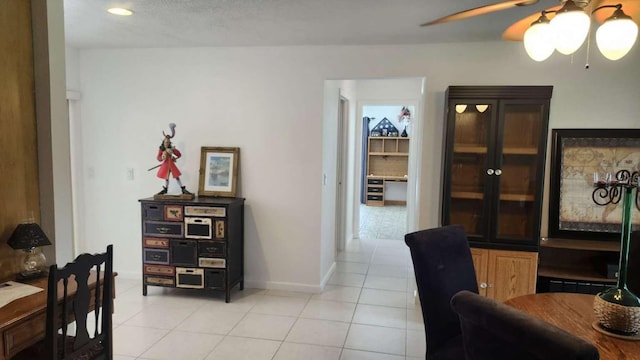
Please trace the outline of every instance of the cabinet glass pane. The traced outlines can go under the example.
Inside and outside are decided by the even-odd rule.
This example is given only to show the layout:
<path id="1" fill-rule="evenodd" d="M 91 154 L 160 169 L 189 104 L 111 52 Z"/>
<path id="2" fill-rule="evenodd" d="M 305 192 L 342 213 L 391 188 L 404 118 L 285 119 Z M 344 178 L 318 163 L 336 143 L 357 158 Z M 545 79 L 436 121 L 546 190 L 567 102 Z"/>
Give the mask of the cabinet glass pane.
<path id="1" fill-rule="evenodd" d="M 454 139 L 451 174 L 450 223 L 463 225 L 468 236 L 485 237 L 486 219 L 482 220 L 484 211 L 487 180 L 486 174 L 492 112 L 495 107 L 487 105 L 465 104 L 459 103 L 454 106 L 455 115 L 454 124 Z"/>
<path id="2" fill-rule="evenodd" d="M 499 178 L 499 199 L 497 225 L 497 238 L 516 240 L 530 240 L 534 232 L 535 212 L 535 196 L 538 176 L 537 171 L 540 159 L 538 155 L 540 139 L 543 126 L 543 107 L 539 104 L 507 104 L 504 108 L 504 132 L 500 165 L 501 174 Z"/>
<path id="3" fill-rule="evenodd" d="M 462 150 L 466 151 L 483 152 L 486 154 L 486 149 L 489 135 L 491 116 L 494 108 L 490 105 L 455 104 L 455 119 L 454 142 L 455 146 L 454 151 Z M 479 112 L 478 108 L 483 111 Z"/>
<path id="4" fill-rule="evenodd" d="M 462 225 L 468 237 L 481 237 L 484 233 L 484 225 L 487 219 L 483 219 L 483 203 L 482 199 L 477 200 L 473 199 L 457 198 L 453 197 L 451 200 L 450 209 L 450 224 Z"/>

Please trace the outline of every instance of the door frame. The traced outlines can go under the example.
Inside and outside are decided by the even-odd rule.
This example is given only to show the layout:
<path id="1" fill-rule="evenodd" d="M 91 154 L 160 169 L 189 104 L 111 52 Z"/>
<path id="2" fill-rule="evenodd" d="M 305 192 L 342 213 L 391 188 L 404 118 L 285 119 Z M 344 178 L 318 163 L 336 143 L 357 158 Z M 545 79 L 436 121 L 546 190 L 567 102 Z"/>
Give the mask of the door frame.
<path id="1" fill-rule="evenodd" d="M 419 224 L 421 169 L 423 131 L 423 120 L 424 116 L 422 99 L 418 98 L 411 99 L 369 100 L 357 100 L 356 119 L 363 119 L 363 106 L 413 106 L 415 110 L 411 122 L 411 133 L 409 151 L 407 183 L 407 193 L 406 232 L 416 231 Z M 362 137 L 363 125 L 362 121 L 356 121 L 356 131 L 352 136 L 355 146 L 355 160 L 357 164 L 356 168 L 354 183 L 355 187 L 354 192 L 353 205 L 353 228 L 354 238 L 359 238 L 360 218 L 360 194 L 362 185 L 360 181 L 363 175 L 362 168 L 362 162 L 363 150 Z"/>

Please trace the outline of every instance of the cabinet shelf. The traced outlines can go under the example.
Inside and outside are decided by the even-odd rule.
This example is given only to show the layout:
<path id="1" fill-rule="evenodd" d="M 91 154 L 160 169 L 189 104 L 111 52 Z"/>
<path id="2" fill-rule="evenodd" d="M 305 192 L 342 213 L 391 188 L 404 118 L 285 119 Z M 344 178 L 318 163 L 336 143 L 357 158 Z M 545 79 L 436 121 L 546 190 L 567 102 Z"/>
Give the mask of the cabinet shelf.
<path id="1" fill-rule="evenodd" d="M 477 192 L 452 192 L 451 195 L 452 198 L 469 199 L 473 199 L 482 200 L 484 197 L 483 193 Z"/>
<path id="2" fill-rule="evenodd" d="M 501 194 L 499 198 L 502 201 L 524 201 L 531 202 L 535 200 L 535 198 L 533 195 L 525 194 Z M 465 199 L 473 199 L 480 200 L 484 199 L 484 194 L 480 192 L 467 192 L 459 191 L 457 192 L 452 192 L 451 195 L 452 198 Z"/>
<path id="3" fill-rule="evenodd" d="M 537 148 L 523 147 L 522 148 L 516 147 L 507 147 L 503 148 L 503 154 L 508 155 L 537 155 L 538 153 Z"/>
<path id="4" fill-rule="evenodd" d="M 575 280 L 582 281 L 593 281 L 612 284 L 616 282 L 616 279 L 606 278 L 596 271 L 592 269 L 578 268 L 567 268 L 556 266 L 540 265 L 538 269 L 538 276 L 541 276 L 554 278 Z"/>
<path id="5" fill-rule="evenodd" d="M 505 155 L 534 155 L 534 156 L 538 154 L 537 148 L 525 147 L 504 147 L 502 153 Z M 487 154 L 487 147 L 483 146 L 469 145 L 454 145 L 454 152 L 458 153 Z"/>
<path id="6" fill-rule="evenodd" d="M 410 155 L 408 153 L 400 152 L 370 152 L 369 155 L 372 156 L 406 156 Z"/>
<path id="7" fill-rule="evenodd" d="M 499 197 L 501 201 L 524 201 L 531 202 L 535 200 L 535 198 L 533 195 L 525 194 L 501 194 Z"/>
<path id="8" fill-rule="evenodd" d="M 540 245 L 542 247 L 565 249 L 584 250 L 614 252 L 620 252 L 620 246 L 619 242 L 609 241 L 582 240 L 574 239 L 564 239 L 548 238 L 541 240 Z"/>
<path id="9" fill-rule="evenodd" d="M 469 153 L 486 154 L 487 152 L 487 148 L 486 146 L 466 145 L 454 145 L 454 152 L 457 153 Z"/>

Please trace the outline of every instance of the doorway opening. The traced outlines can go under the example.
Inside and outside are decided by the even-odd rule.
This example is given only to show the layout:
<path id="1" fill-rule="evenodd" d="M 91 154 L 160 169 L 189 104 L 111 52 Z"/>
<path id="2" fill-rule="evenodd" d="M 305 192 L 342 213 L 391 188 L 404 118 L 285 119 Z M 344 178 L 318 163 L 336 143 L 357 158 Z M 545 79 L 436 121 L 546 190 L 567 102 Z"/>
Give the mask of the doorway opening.
<path id="1" fill-rule="evenodd" d="M 341 217 L 335 219 L 335 253 L 347 248 L 353 239 L 365 239 L 402 240 L 405 233 L 416 230 L 419 214 L 419 177 L 421 165 L 421 155 L 424 78 L 410 78 L 329 80 L 325 83 L 326 89 L 339 88 L 339 97 L 334 97 L 338 102 L 333 108 L 337 118 L 345 118 L 334 143 L 336 147 L 336 173 L 343 171 L 342 183 L 337 175 L 335 201 L 335 215 Z M 397 153 L 383 155 L 388 158 L 403 159 L 404 167 L 399 175 L 384 174 L 382 190 L 385 196 L 380 206 L 367 205 L 367 177 L 371 169 L 367 168 L 369 137 L 373 128 L 385 118 L 396 128 L 391 134 L 388 127 L 384 141 Z M 364 126 L 364 117 L 370 118 L 368 126 Z M 411 114 L 400 115 L 404 107 Z M 347 134 L 346 142 L 342 142 L 342 134 Z M 373 176 L 380 169 L 374 169 Z M 398 140 L 393 144 L 392 138 Z M 404 131 L 407 136 L 402 137 Z"/>

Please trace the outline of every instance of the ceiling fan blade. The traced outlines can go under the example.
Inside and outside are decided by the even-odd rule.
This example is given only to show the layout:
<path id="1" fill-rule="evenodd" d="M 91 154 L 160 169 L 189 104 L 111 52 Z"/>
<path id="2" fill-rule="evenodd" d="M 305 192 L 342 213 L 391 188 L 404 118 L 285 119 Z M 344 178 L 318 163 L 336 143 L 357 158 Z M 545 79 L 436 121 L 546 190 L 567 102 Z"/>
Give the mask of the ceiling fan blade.
<path id="1" fill-rule="evenodd" d="M 502 39 L 506 41 L 523 41 L 524 33 L 530 26 L 530 25 L 540 17 L 541 12 L 537 12 L 519 20 L 511 25 L 504 31 L 502 35 Z M 562 5 L 558 5 L 544 10 L 547 11 L 554 11 L 560 9 Z M 552 19 L 555 13 L 548 13 L 546 18 Z"/>
<path id="2" fill-rule="evenodd" d="M 468 18 L 486 14 L 511 8 L 517 6 L 522 6 L 535 4 L 539 0 L 510 0 L 466 10 L 443 17 L 420 25 L 421 26 L 427 26 L 449 22 Z"/>

